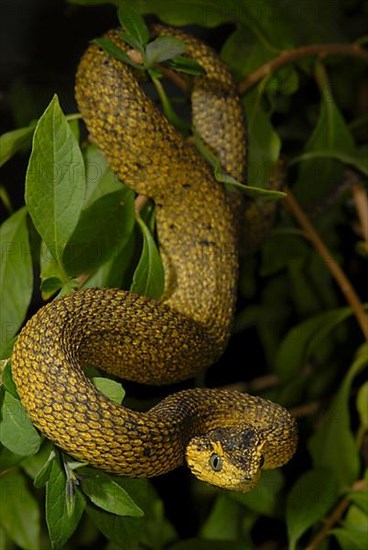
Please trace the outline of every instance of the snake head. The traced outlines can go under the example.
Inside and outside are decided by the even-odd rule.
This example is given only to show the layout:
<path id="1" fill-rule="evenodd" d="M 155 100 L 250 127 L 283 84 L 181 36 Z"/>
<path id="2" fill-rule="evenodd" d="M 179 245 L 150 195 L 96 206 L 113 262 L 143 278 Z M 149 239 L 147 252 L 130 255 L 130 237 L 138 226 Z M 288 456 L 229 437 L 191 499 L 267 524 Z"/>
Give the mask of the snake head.
<path id="1" fill-rule="evenodd" d="M 186 459 L 189 467 L 194 475 L 202 481 L 229 490 L 247 492 L 254 488 L 260 478 L 260 471 L 265 462 L 262 452 L 265 443 L 265 439 L 260 431 L 248 425 L 243 428 L 221 428 L 215 429 L 203 435 L 192 438 L 189 442 L 186 449 Z"/>

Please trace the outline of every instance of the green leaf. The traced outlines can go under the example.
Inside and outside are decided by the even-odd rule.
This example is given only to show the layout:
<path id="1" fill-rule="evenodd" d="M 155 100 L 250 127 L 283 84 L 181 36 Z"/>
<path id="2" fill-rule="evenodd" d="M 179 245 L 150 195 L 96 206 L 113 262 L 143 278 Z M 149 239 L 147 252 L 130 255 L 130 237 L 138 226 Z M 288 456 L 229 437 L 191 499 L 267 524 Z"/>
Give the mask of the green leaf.
<path id="1" fill-rule="evenodd" d="M 368 409 L 367 405 L 368 401 L 368 382 L 365 382 L 360 388 L 358 392 L 356 403 L 360 418 L 360 421 L 364 428 L 368 430 Z"/>
<path id="2" fill-rule="evenodd" d="M 306 320 L 292 328 L 283 339 L 277 353 L 275 361 L 275 369 L 280 379 L 285 382 L 291 380 L 317 347 L 320 345 L 322 339 L 327 337 L 338 325 L 352 315 L 351 307 L 345 307 L 328 311 Z"/>
<path id="3" fill-rule="evenodd" d="M 280 139 L 274 130 L 270 120 L 271 115 L 266 112 L 263 107 L 261 91 L 256 88 L 246 95 L 243 100 L 245 107 L 249 137 L 249 147 L 247 167 L 247 181 L 250 186 L 263 187 L 267 188 L 272 177 L 275 168 L 275 164 L 279 158 L 281 147 L 281 143 Z"/>
<path id="4" fill-rule="evenodd" d="M 64 287 L 68 288 L 68 287 L 72 288 L 73 282 L 67 278 L 64 270 L 64 266 L 59 264 L 55 259 L 54 255 L 49 249 L 44 241 L 41 241 L 40 254 L 40 276 L 41 282 L 40 287 L 43 299 L 47 300 Z"/>
<path id="5" fill-rule="evenodd" d="M 98 199 L 107 194 L 122 190 L 123 185 L 119 180 L 117 176 L 111 169 L 107 162 L 106 158 L 101 151 L 96 145 L 90 145 L 83 151 L 86 174 L 86 186 L 85 203 L 84 208 L 88 207 Z"/>
<path id="6" fill-rule="evenodd" d="M 260 66 L 264 64 L 272 58 L 275 57 L 275 53 L 269 49 L 264 47 L 262 43 L 256 39 L 246 26 L 241 26 L 231 33 L 222 48 L 221 53 L 221 58 L 235 74 L 239 78 L 246 76 Z"/>
<path id="7" fill-rule="evenodd" d="M 209 26 L 213 27 L 234 17 L 235 13 L 240 12 L 235 5 L 240 0 L 227 0 L 226 9 L 216 0 L 206 0 L 205 6 L 197 0 L 177 0 L 174 2 L 169 2 L 166 0 L 141 0 L 139 4 L 141 13 L 154 13 L 164 22 L 175 25 L 180 26 L 192 23 L 196 23 L 200 25 Z"/>
<path id="8" fill-rule="evenodd" d="M 283 484 L 283 477 L 280 470 L 267 470 L 262 473 L 261 479 L 257 486 L 249 493 L 241 493 L 233 492 L 229 493 L 230 497 L 249 509 L 258 514 L 276 518 L 280 516 L 280 511 L 282 506 L 281 495 Z"/>
<path id="9" fill-rule="evenodd" d="M 350 529 L 356 531 L 365 532 L 368 541 L 368 516 L 366 512 L 361 507 L 354 505 L 356 504 L 351 504 L 347 512 L 343 521 L 342 522 L 345 528 Z"/>
<path id="10" fill-rule="evenodd" d="M 42 440 L 38 432 L 29 419 L 24 408 L 18 399 L 12 396 L 9 392 L 5 392 L 2 405 L 2 416 L 0 422 L 0 440 L 2 444 L 14 453 L 24 456 L 35 454 L 39 449 Z"/>
<path id="11" fill-rule="evenodd" d="M 1 525 L 1 522 L 0 524 L 0 550 L 9 550 L 12 548 L 13 544 L 11 540 L 7 535 L 6 532 Z"/>
<path id="12" fill-rule="evenodd" d="M 84 201 L 85 183 L 85 174 L 83 158 L 78 144 L 63 113 L 60 108 L 57 96 L 54 96 L 46 110 L 39 120 L 34 135 L 32 151 L 27 172 L 25 196 L 30 215 L 37 230 L 56 260 L 62 272 L 62 254 L 67 243 L 77 225 Z"/>
<path id="13" fill-rule="evenodd" d="M 92 521 L 106 538 L 115 544 L 119 548 L 124 540 L 124 546 L 130 550 L 139 550 L 138 542 L 142 535 L 142 528 L 143 522 L 142 518 L 132 517 L 124 517 L 109 513 L 92 506 L 87 506 L 86 510 L 88 515 Z"/>
<path id="14" fill-rule="evenodd" d="M 368 494 L 367 487 L 365 490 L 361 491 L 352 491 L 347 494 L 347 498 L 352 502 L 354 502 L 368 517 Z"/>
<path id="15" fill-rule="evenodd" d="M 254 199 L 261 199 L 264 201 L 268 200 L 272 201 L 279 200 L 285 198 L 287 194 L 285 192 L 272 189 L 268 189 L 249 185 L 240 183 L 235 180 L 229 175 L 223 175 L 226 177 L 216 177 L 217 180 L 221 182 L 226 183 L 226 189 L 231 192 L 233 189 L 240 192 L 244 193 L 244 195 Z"/>
<path id="16" fill-rule="evenodd" d="M 186 48 L 185 43 L 181 40 L 175 37 L 171 36 L 160 36 L 154 40 L 147 45 L 146 50 L 146 61 L 149 66 L 165 61 L 181 54 L 185 52 Z"/>
<path id="17" fill-rule="evenodd" d="M 179 55 L 172 58 L 168 60 L 165 64 L 167 66 L 175 71 L 180 72 L 194 76 L 200 76 L 206 73 L 205 69 L 196 61 L 188 57 Z"/>
<path id="18" fill-rule="evenodd" d="M 130 289 L 131 291 L 141 295 L 157 299 L 161 297 L 164 287 L 164 272 L 158 249 L 152 236 L 148 228 L 140 217 L 136 217 L 142 231 L 143 239 L 143 247 L 141 256 L 138 264 L 133 276 L 132 284 Z"/>
<path id="19" fill-rule="evenodd" d="M 73 533 L 78 525 L 84 510 L 85 504 L 84 498 L 79 489 L 74 486 L 70 488 L 69 480 L 67 480 L 65 472 L 58 459 L 53 459 L 49 480 L 46 485 L 46 520 L 51 544 L 53 549 L 61 549 Z M 72 500 L 72 508 L 67 502 Z"/>
<path id="20" fill-rule="evenodd" d="M 13 380 L 11 372 L 11 365 L 10 360 L 8 360 L 2 373 L 1 377 L 2 385 L 6 390 L 8 392 L 15 398 L 19 400 L 19 396 L 17 390 L 17 388 Z"/>
<path id="21" fill-rule="evenodd" d="M 118 8 L 118 16 L 120 24 L 125 29 L 124 38 L 128 39 L 132 46 L 142 52 L 144 47 L 148 43 L 150 36 L 149 31 L 142 17 L 127 3 L 125 3 Z"/>
<path id="22" fill-rule="evenodd" d="M 357 373 L 368 363 L 368 346 L 365 344 L 359 348 L 355 358 L 348 372 L 343 380 L 339 390 L 332 403 L 325 417 L 317 430 L 309 440 L 309 447 L 315 467 L 326 467 L 333 470 L 339 483 L 340 491 L 346 490 L 356 479 L 359 469 L 359 457 L 355 442 L 355 439 L 350 429 L 350 421 L 349 408 L 348 404 L 352 381 Z"/>
<path id="23" fill-rule="evenodd" d="M 148 480 L 144 479 L 133 479 L 116 477 L 115 481 L 133 498 L 136 503 L 145 513 L 144 519 L 141 517 L 124 517 L 109 513 L 93 506 L 87 507 L 87 512 L 97 526 L 106 537 L 120 547 L 123 539 L 125 547 L 131 550 L 135 550 L 143 546 L 148 548 L 159 549 L 167 546 L 165 544 L 175 538 L 175 533 L 165 517 L 162 503 L 157 497 Z"/>
<path id="24" fill-rule="evenodd" d="M 120 249 L 101 266 L 82 284 L 83 288 L 107 287 L 128 289 L 131 281 L 131 277 L 135 264 L 135 259 L 134 255 L 136 250 L 136 245 L 137 239 L 136 232 L 133 231 L 128 241 Z"/>
<path id="25" fill-rule="evenodd" d="M 81 485 L 84 492 L 96 506 L 108 512 L 121 516 L 143 517 L 144 514 L 142 510 L 122 487 L 110 476 L 102 472 L 90 469 L 86 469 L 82 471 Z"/>
<path id="26" fill-rule="evenodd" d="M 200 534 L 204 539 L 215 540 L 232 541 L 237 540 L 239 533 L 239 522 L 241 515 L 241 509 L 238 503 L 230 499 L 228 495 L 222 494 L 217 498 L 213 507 L 209 515 L 201 529 Z"/>
<path id="27" fill-rule="evenodd" d="M 340 151 L 331 149 L 327 150 L 321 149 L 315 152 L 305 153 L 300 155 L 292 160 L 289 164 L 292 165 L 298 162 L 311 161 L 317 161 L 314 159 L 332 159 L 340 161 L 342 163 L 355 168 L 363 174 L 367 176 L 368 174 L 368 164 L 366 158 L 362 158 L 357 154 L 346 154 Z"/>
<path id="28" fill-rule="evenodd" d="M 340 528 L 336 528 L 329 532 L 334 535 L 337 539 L 342 550 L 366 550 L 367 546 L 367 538 L 368 534 L 363 532 L 358 531 L 351 529 Z"/>
<path id="29" fill-rule="evenodd" d="M 125 395 L 125 391 L 121 384 L 115 381 L 108 378 L 98 377 L 93 377 L 92 381 L 96 388 L 109 398 L 111 400 L 119 404 L 121 404 L 123 400 Z"/>
<path id="30" fill-rule="evenodd" d="M 9 354 L 10 344 L 23 322 L 32 296 L 33 286 L 33 275 L 26 216 L 27 212 L 25 208 L 21 208 L 4 222 L 0 228 L 0 251 L 1 256 L 0 267 L 0 295 L 1 311 L 0 358 L 6 358 Z"/>
<path id="31" fill-rule="evenodd" d="M 299 230 L 292 230 L 274 229 L 262 247 L 262 259 L 261 274 L 264 278 L 275 274 L 289 267 L 293 263 L 305 261 L 309 261 L 310 248 L 302 234 Z"/>
<path id="32" fill-rule="evenodd" d="M 33 131 L 34 133 L 35 124 L 31 125 L 31 126 L 10 131 L 0 136 L 0 167 L 4 164 L 13 156 L 22 149 L 27 146 L 31 146 Z"/>
<path id="33" fill-rule="evenodd" d="M 40 546 L 40 513 L 37 502 L 32 495 L 28 488 L 27 482 L 24 476 L 18 469 L 13 468 L 4 473 L 0 478 L 1 510 L 0 523 L 5 530 L 10 539 L 21 548 L 25 550 L 39 550 Z"/>
<path id="34" fill-rule="evenodd" d="M 365 550 L 367 546 L 368 534 L 368 517 L 367 513 L 357 506 L 351 504 L 343 522 L 343 527 L 334 529 L 331 532 L 338 540 L 343 550 Z"/>
<path id="35" fill-rule="evenodd" d="M 343 166 L 332 159 L 330 160 L 316 158 L 322 150 L 334 153 L 326 155 L 332 157 L 337 154 L 353 158 L 357 156 L 354 141 L 351 133 L 331 94 L 328 84 L 321 66 L 317 64 L 317 79 L 319 83 L 322 97 L 319 117 L 316 126 L 303 154 L 308 155 L 310 160 L 304 160 L 300 163 L 298 180 L 294 190 L 307 201 L 317 201 L 327 193 L 335 188 L 336 182 L 341 179 Z M 314 182 L 318 174 L 318 185 L 310 185 Z"/>
<path id="36" fill-rule="evenodd" d="M 91 270 L 101 265 L 121 248 L 129 238 L 135 224 L 134 209 L 134 193 L 125 187 L 119 190 L 100 197 L 82 212 L 78 224 L 65 248 L 63 255 L 63 264 L 66 270 L 72 277 Z"/>
<path id="37" fill-rule="evenodd" d="M 168 543 L 171 542 L 177 538 L 177 534 L 165 515 L 165 511 L 163 501 L 157 498 L 153 490 L 148 489 L 148 499 L 150 506 L 145 511 L 143 534 L 141 538 L 142 544 L 149 548 L 157 549 L 166 548 Z"/>
<path id="38" fill-rule="evenodd" d="M 302 475 L 293 486 L 287 497 L 286 516 L 290 550 L 294 550 L 299 539 L 308 529 L 322 519 L 335 502 L 339 491 L 338 483 L 333 472 L 327 468 L 318 468 L 309 471 Z"/>
<path id="39" fill-rule="evenodd" d="M 50 479 L 53 462 L 56 456 L 55 450 L 52 446 L 47 459 L 41 468 L 38 472 L 34 480 L 34 487 L 39 488 L 44 487 L 49 480 Z"/>
<path id="40" fill-rule="evenodd" d="M 93 42 L 100 46 L 105 52 L 115 59 L 125 64 L 127 64 L 137 69 L 143 70 L 144 69 L 143 65 L 138 64 L 134 62 L 128 54 L 120 48 L 117 45 L 107 38 L 102 37 L 97 39 L 93 40 Z"/>
<path id="41" fill-rule="evenodd" d="M 27 474 L 30 478 L 35 479 L 42 468 L 47 461 L 54 447 L 52 442 L 50 440 L 44 439 L 41 446 L 39 450 L 36 454 L 27 456 L 22 458 L 21 465 L 22 468 Z"/>
<path id="42" fill-rule="evenodd" d="M 44 271 L 41 275 L 41 283 L 40 288 L 43 300 L 47 300 L 50 298 L 63 287 L 63 281 L 57 277 L 50 277 L 44 278 L 45 274 Z"/>

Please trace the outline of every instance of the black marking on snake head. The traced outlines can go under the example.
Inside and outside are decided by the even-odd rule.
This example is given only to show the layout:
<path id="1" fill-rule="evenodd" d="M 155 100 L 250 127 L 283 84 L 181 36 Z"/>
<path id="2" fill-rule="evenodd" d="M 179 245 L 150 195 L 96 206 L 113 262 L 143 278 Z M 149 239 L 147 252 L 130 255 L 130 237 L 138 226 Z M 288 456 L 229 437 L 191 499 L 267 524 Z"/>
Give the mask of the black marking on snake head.
<path id="1" fill-rule="evenodd" d="M 259 436 L 255 430 L 251 427 L 243 429 L 233 429 L 229 430 L 226 428 L 218 428 L 212 432 L 212 439 L 217 442 L 220 442 L 224 450 L 225 451 L 230 453 L 235 451 L 239 451 L 243 454 L 246 454 L 248 450 L 256 447 L 259 440 Z"/>

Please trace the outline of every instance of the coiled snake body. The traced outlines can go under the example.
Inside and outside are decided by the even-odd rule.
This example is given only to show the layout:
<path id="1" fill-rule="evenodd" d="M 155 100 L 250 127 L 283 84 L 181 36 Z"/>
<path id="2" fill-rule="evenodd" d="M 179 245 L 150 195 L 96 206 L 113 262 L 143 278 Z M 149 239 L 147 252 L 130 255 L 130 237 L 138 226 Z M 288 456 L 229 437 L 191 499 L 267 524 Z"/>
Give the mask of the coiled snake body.
<path id="1" fill-rule="evenodd" d="M 216 360 L 226 346 L 232 321 L 237 283 L 237 246 L 236 223 L 238 199 L 231 203 L 222 186 L 215 181 L 211 169 L 191 144 L 184 140 L 142 91 L 132 69 L 112 58 L 94 43 L 84 55 L 77 71 L 76 99 L 90 133 L 121 180 L 137 192 L 151 197 L 155 200 L 158 237 L 165 270 L 165 293 L 160 302 L 116 289 L 97 289 L 81 290 L 46 305 L 27 324 L 19 336 L 12 355 L 12 373 L 22 401 L 31 419 L 45 435 L 70 454 L 102 469 L 128 476 L 154 476 L 167 472 L 183 463 L 185 457 L 194 474 L 203 480 L 225 488 L 246 491 L 256 484 L 261 468 L 275 468 L 288 461 L 297 447 L 295 421 L 284 408 L 261 398 L 230 391 L 205 389 L 186 390 L 169 396 L 147 412 L 136 412 L 112 402 L 100 393 L 85 376 L 82 366 L 95 363 L 110 373 L 128 379 L 151 384 L 168 383 L 188 378 Z M 239 179 L 243 178 L 245 159 L 245 140 L 241 106 L 231 75 L 212 50 L 197 40 L 177 30 L 155 27 L 154 33 L 173 34 L 186 42 L 187 54 L 200 62 L 207 74 L 194 79 L 192 94 L 193 123 L 206 143 L 217 155 L 226 171 Z M 128 49 L 115 30 L 108 37 L 124 49 Z"/>

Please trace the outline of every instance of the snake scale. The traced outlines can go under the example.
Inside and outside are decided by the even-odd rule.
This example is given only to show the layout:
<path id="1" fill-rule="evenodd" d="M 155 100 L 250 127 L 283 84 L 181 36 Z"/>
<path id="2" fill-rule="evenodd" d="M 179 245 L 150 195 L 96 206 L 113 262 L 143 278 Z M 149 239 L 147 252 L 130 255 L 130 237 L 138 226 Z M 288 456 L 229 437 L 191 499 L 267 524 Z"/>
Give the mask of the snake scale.
<path id="1" fill-rule="evenodd" d="M 83 366 L 93 364 L 118 377 L 150 384 L 165 384 L 189 378 L 216 360 L 227 345 L 233 317 L 237 283 L 237 222 L 239 199 L 229 199 L 222 185 L 215 180 L 211 168 L 192 145 L 177 132 L 143 91 L 135 70 L 111 57 L 96 44 L 91 44 L 82 58 L 76 76 L 76 100 L 91 137 L 104 153 L 117 176 L 136 192 L 151 197 L 155 203 L 158 240 L 165 271 L 165 291 L 162 299 L 158 301 L 115 289 L 85 289 L 56 300 L 41 308 L 28 322 L 19 335 L 12 356 L 12 373 L 22 402 L 29 416 L 40 431 L 71 455 L 104 470 L 127 476 L 154 476 L 166 473 L 186 462 L 199 479 L 226 489 L 247 491 L 257 483 L 261 468 L 279 467 L 288 461 L 295 451 L 297 438 L 295 421 L 286 409 L 267 400 L 238 392 L 212 389 L 191 389 L 173 393 L 147 412 L 137 412 L 112 402 L 97 390 L 83 372 Z M 245 134 L 242 109 L 231 74 L 212 50 L 200 41 L 178 30 L 156 25 L 152 33 L 177 36 L 186 43 L 186 54 L 202 64 L 207 74 L 193 78 L 191 97 L 193 125 L 220 160 L 225 171 L 239 180 L 243 179 L 245 168 Z M 115 29 L 106 35 L 125 52 L 129 49 Z"/>

